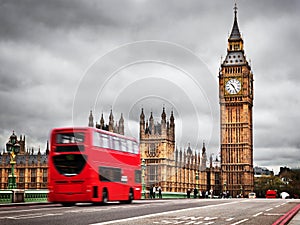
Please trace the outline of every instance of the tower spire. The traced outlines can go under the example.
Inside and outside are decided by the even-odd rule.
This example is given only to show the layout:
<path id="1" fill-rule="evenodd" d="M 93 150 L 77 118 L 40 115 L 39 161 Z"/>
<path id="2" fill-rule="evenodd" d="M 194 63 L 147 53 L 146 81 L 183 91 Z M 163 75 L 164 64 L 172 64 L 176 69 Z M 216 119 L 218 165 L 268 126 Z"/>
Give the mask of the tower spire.
<path id="1" fill-rule="evenodd" d="M 233 9 L 234 9 L 234 22 L 231 33 L 229 39 L 230 40 L 236 40 L 241 39 L 241 37 L 238 25 L 237 18 L 237 5 L 235 2 L 235 5 Z"/>
<path id="2" fill-rule="evenodd" d="M 89 121 L 88 126 L 90 127 L 94 127 L 93 117 L 92 112 L 92 110 L 90 110 Z"/>

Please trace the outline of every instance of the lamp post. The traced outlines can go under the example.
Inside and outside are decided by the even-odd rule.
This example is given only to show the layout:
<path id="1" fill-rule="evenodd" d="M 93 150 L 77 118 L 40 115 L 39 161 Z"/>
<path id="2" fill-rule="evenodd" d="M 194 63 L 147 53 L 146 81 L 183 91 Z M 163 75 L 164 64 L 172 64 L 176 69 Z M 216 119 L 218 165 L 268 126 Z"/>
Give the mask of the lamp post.
<path id="1" fill-rule="evenodd" d="M 144 199 L 146 199 L 146 195 L 145 184 L 145 171 L 146 167 L 145 163 L 145 159 L 142 159 L 142 192 L 144 196 Z"/>
<path id="2" fill-rule="evenodd" d="M 195 180 L 196 178 L 196 187 L 198 191 L 199 189 L 199 173 L 200 172 L 196 171 Z"/>
<path id="3" fill-rule="evenodd" d="M 225 196 L 223 197 L 227 198 L 227 188 L 226 190 L 227 185 L 227 181 L 225 179 L 224 184 L 224 194 Z"/>
<path id="4" fill-rule="evenodd" d="M 241 184 L 240 189 L 240 196 L 243 197 L 243 188 Z"/>
<path id="5" fill-rule="evenodd" d="M 17 137 L 14 133 L 14 130 L 13 133 L 10 137 L 9 141 L 6 143 L 6 147 L 7 151 L 10 155 L 11 172 L 8 177 L 8 189 L 15 189 L 17 188 L 16 181 L 16 177 L 14 173 L 14 166 L 16 163 L 15 159 L 17 154 L 18 154 L 20 150 L 20 146 L 17 142 Z"/>

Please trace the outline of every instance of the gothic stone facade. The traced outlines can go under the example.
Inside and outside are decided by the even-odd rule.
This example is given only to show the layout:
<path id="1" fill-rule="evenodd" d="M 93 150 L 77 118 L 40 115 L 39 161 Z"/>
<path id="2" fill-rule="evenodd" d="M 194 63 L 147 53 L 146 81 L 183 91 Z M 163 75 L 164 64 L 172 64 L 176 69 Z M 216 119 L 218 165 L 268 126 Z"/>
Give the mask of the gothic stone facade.
<path id="1" fill-rule="evenodd" d="M 47 189 L 48 173 L 48 161 L 49 147 L 47 142 L 47 148 L 45 154 L 41 154 L 40 149 L 39 149 L 37 154 L 34 154 L 34 149 L 29 150 L 25 151 L 25 136 L 20 136 L 19 140 L 16 142 L 20 144 L 20 153 L 16 157 L 15 171 L 17 187 L 19 189 Z M 11 172 L 10 155 L 4 152 L 3 154 L 0 154 L 0 189 L 7 189 L 8 185 L 8 176 Z M 14 133 L 9 138 L 17 138 Z"/>
<path id="2" fill-rule="evenodd" d="M 198 153 L 190 148 L 190 146 L 185 150 L 175 148 L 175 121 L 173 113 L 172 111 L 169 120 L 167 119 L 164 107 L 163 109 L 160 122 L 155 122 L 152 113 L 150 115 L 149 120 L 145 120 L 144 110 L 142 109 L 140 117 L 140 145 L 141 157 L 145 162 L 146 169 L 145 172 L 145 185 L 148 190 L 153 186 L 160 186 L 162 191 L 175 192 L 185 192 L 189 189 L 197 188 L 202 191 L 213 190 L 215 194 L 219 194 L 221 190 L 220 181 L 220 170 L 219 166 L 213 167 L 211 162 L 209 169 L 206 165 L 207 161 L 205 145 L 203 143 L 202 156 Z"/>

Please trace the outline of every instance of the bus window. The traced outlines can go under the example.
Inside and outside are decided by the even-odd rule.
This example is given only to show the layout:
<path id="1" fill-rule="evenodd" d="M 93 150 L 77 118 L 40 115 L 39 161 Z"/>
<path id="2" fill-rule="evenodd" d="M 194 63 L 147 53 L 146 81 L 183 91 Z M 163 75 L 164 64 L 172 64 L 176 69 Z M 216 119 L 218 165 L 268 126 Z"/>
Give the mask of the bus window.
<path id="1" fill-rule="evenodd" d="M 127 145 L 129 154 L 130 153 L 134 153 L 133 144 L 134 143 L 130 140 L 127 140 Z"/>
<path id="2" fill-rule="evenodd" d="M 77 132 L 73 133 L 58 133 L 56 136 L 56 143 L 59 144 L 66 144 L 83 143 L 84 141 L 84 133 L 80 132 Z"/>
<path id="3" fill-rule="evenodd" d="M 137 143 L 135 142 L 133 142 L 133 149 L 135 154 L 138 154 L 139 153 L 139 149 Z"/>
<path id="4" fill-rule="evenodd" d="M 120 141 L 118 137 L 112 137 L 113 139 L 114 148 L 115 150 L 119 150 L 120 151 L 121 150 Z"/>
<path id="5" fill-rule="evenodd" d="M 121 139 L 121 150 L 125 152 L 128 152 L 126 140 L 125 139 Z"/>
<path id="6" fill-rule="evenodd" d="M 110 148 L 109 137 L 109 136 L 105 134 L 101 134 L 101 140 L 102 144 L 101 142 L 101 147 L 106 148 Z"/>
<path id="7" fill-rule="evenodd" d="M 86 164 L 86 156 L 79 154 L 65 154 L 61 155 L 53 156 L 53 163 L 57 171 L 61 174 L 67 176 L 73 176 L 78 174 L 81 173 L 81 172 Z"/>
<path id="8" fill-rule="evenodd" d="M 99 167 L 99 180 L 103 182 L 120 182 L 121 180 L 121 170 L 120 168 L 106 167 Z"/>
<path id="9" fill-rule="evenodd" d="M 94 132 L 93 139 L 93 146 L 101 147 L 101 141 L 102 143 L 101 138 L 101 134 L 97 132 Z"/>

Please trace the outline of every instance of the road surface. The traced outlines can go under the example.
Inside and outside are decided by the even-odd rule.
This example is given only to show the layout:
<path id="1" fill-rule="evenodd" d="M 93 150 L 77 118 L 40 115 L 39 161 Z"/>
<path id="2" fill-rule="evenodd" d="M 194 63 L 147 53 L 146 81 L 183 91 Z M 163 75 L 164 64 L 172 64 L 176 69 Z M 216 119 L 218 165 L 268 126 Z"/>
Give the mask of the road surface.
<path id="1" fill-rule="evenodd" d="M 0 225 L 28 224 L 35 225 L 48 224 L 57 225 L 97 224 L 101 225 L 110 224 L 118 225 L 119 224 L 126 224 L 130 225 L 137 224 L 147 224 L 151 225 L 160 224 L 196 224 L 207 225 L 211 224 L 218 225 L 236 225 L 240 224 L 244 225 L 263 224 L 265 225 L 272 224 L 280 217 L 300 203 L 300 199 L 216 199 L 194 199 L 160 200 L 144 200 L 134 201 L 130 204 L 109 203 L 103 206 L 97 206 L 89 204 L 78 204 L 72 207 L 63 207 L 58 204 L 41 205 L 5 206 L 0 207 Z"/>

